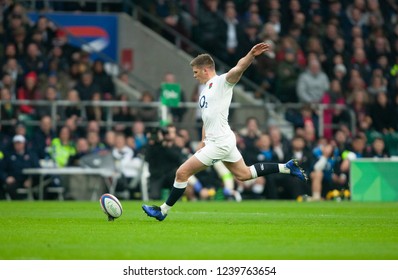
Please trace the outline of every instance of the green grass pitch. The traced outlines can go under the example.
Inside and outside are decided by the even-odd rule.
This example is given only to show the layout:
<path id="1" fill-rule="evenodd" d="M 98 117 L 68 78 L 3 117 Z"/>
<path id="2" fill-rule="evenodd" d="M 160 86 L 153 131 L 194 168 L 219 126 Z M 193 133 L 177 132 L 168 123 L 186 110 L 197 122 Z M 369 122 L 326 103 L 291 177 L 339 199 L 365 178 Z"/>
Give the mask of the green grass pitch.
<path id="1" fill-rule="evenodd" d="M 280 260 L 313 259 L 317 260 L 346 259 L 398 259 L 398 203 L 373 203 L 337 202 L 302 203 L 291 201 L 244 201 L 240 203 L 230 202 L 179 202 L 171 211 L 165 221 L 159 222 L 146 216 L 141 209 L 141 201 L 121 201 L 124 209 L 123 215 L 113 222 L 108 222 L 100 207 L 99 202 L 10 202 L 2 201 L 0 205 L 0 260 L 16 259 L 75 260 L 98 259 L 134 260 L 175 259 L 192 260 L 220 259 L 229 260 L 237 259 Z"/>

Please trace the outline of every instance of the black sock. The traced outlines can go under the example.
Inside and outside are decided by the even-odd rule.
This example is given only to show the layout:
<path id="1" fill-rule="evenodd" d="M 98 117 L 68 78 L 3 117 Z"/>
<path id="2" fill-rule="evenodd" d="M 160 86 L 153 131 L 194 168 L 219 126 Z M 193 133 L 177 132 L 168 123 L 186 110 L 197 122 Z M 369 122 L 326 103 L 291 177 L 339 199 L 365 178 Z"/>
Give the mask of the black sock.
<path id="1" fill-rule="evenodd" d="M 185 188 L 178 188 L 172 187 L 170 194 L 166 202 L 167 205 L 169 206 L 173 206 L 182 196 L 185 190 Z"/>
<path id="2" fill-rule="evenodd" d="M 278 163 L 257 163 L 253 165 L 257 173 L 258 177 L 268 175 L 268 174 L 279 173 L 279 168 Z"/>

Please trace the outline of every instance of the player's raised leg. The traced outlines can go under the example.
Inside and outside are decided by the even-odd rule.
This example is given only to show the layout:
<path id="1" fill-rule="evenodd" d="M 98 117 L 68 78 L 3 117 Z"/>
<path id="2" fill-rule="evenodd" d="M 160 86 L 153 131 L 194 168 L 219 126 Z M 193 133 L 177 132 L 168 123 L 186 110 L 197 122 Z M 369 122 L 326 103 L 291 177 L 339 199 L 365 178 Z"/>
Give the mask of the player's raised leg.
<path id="1" fill-rule="evenodd" d="M 261 162 L 247 167 L 242 157 L 239 161 L 235 162 L 224 162 L 225 166 L 231 171 L 238 180 L 244 181 L 271 174 L 278 173 L 289 174 L 293 176 L 297 177 L 301 180 L 305 181 L 309 180 L 304 170 L 300 166 L 297 160 L 293 159 L 289 161 L 285 164 L 277 163 L 269 163 Z"/>

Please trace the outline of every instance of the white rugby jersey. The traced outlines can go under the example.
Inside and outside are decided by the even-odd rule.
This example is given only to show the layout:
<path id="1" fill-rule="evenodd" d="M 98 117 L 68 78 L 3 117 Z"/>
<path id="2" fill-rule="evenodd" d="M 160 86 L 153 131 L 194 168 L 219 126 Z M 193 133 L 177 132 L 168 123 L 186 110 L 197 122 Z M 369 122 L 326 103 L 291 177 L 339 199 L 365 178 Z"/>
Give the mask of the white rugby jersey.
<path id="1" fill-rule="evenodd" d="M 206 84 L 199 97 L 199 108 L 201 109 L 203 124 L 205 132 L 206 140 L 210 140 L 213 141 L 225 136 L 226 137 L 233 133 L 228 123 L 229 108 L 231 103 L 234 84 L 227 82 L 226 77 L 227 73 L 219 76 L 217 75 L 210 79 Z"/>

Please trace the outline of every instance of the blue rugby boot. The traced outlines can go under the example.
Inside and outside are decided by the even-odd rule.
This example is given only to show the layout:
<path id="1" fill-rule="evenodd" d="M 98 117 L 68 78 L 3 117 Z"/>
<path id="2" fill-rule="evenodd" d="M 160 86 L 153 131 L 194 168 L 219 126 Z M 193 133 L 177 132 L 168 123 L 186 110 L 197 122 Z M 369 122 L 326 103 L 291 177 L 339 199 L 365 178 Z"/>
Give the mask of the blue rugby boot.
<path id="1" fill-rule="evenodd" d="M 166 218 L 167 214 L 165 215 L 162 214 L 161 209 L 160 207 L 156 206 L 142 205 L 142 208 L 146 214 L 150 217 L 156 218 L 158 221 L 162 221 Z"/>
<path id="2" fill-rule="evenodd" d="M 308 177 L 304 170 L 301 168 L 299 164 L 297 159 L 292 159 L 288 161 L 285 166 L 290 170 L 290 174 L 293 176 L 297 177 L 301 180 L 306 182 L 308 181 Z"/>

